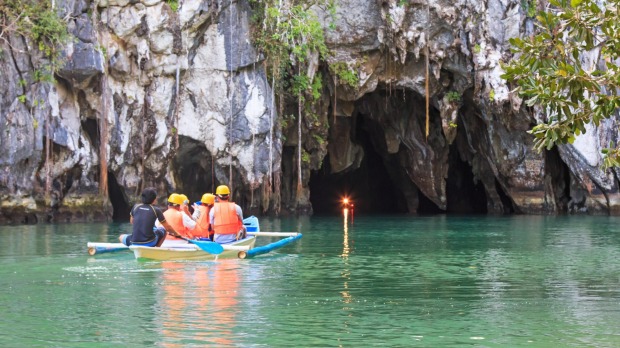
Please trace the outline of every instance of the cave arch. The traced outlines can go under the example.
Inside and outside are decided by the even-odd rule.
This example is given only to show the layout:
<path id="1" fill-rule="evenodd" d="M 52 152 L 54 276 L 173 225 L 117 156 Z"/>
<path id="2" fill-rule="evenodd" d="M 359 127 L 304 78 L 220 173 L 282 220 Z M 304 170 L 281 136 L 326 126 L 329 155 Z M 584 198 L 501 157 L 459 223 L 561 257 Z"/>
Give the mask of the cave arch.
<path id="1" fill-rule="evenodd" d="M 357 168 L 351 168 L 339 173 L 332 173 L 329 154 L 325 157 L 320 171 L 312 171 L 309 183 L 310 196 L 313 212 L 318 215 L 331 215 L 341 213 L 341 200 L 345 197 L 351 198 L 355 203 L 355 209 L 357 213 L 374 214 L 382 214 L 407 213 L 407 207 L 405 198 L 393 181 L 384 160 L 374 147 L 368 133 L 364 130 L 362 125 L 364 121 L 362 117 L 358 122 L 355 141 L 363 150 L 363 158 Z"/>
<path id="2" fill-rule="evenodd" d="M 114 174 L 110 171 L 108 171 L 108 196 L 112 205 L 113 211 L 112 220 L 115 222 L 128 222 L 130 217 L 130 213 L 131 207 L 125 194 L 123 189 L 119 184 Z"/>
<path id="3" fill-rule="evenodd" d="M 451 214 L 487 214 L 487 198 L 485 188 L 481 181 L 475 179 L 470 164 L 460 158 L 459 153 L 456 143 L 453 143 L 450 147 L 448 160 L 449 164 L 448 176 L 446 180 L 446 188 L 447 206 L 446 213 Z"/>
<path id="4" fill-rule="evenodd" d="M 323 162 L 320 170 L 311 172 L 309 184 L 311 203 L 315 214 L 335 214 L 340 212 L 340 200 L 343 195 L 348 195 L 355 199 L 357 212 L 381 214 L 417 213 L 422 215 L 435 214 L 487 214 L 487 195 L 483 183 L 475 178 L 473 169 L 467 159 L 472 157 L 469 153 L 461 155 L 458 151 L 468 151 L 458 147 L 458 141 L 450 145 L 444 142 L 438 109 L 431 109 L 431 137 L 436 137 L 434 146 L 443 146 L 447 154 L 446 199 L 446 209 L 442 209 L 422 193 L 412 180 L 403 163 L 409 161 L 402 140 L 396 141 L 400 134 L 396 127 L 412 127 L 406 125 L 412 116 L 417 123 L 414 127 L 423 129 L 424 109 L 424 98 L 415 92 L 407 90 L 383 90 L 375 91 L 348 105 L 344 101 L 330 122 L 330 129 L 328 153 Z M 390 126 L 396 134 L 388 137 L 384 133 Z M 461 125 L 460 129 L 466 129 Z"/>
<path id="5" fill-rule="evenodd" d="M 200 200 L 203 194 L 209 192 L 214 192 L 217 185 L 215 170 L 211 154 L 203 143 L 184 136 L 179 136 L 179 146 L 176 154 L 172 161 L 172 172 L 176 186 L 173 190 L 178 193 L 183 193 L 193 202 Z"/>

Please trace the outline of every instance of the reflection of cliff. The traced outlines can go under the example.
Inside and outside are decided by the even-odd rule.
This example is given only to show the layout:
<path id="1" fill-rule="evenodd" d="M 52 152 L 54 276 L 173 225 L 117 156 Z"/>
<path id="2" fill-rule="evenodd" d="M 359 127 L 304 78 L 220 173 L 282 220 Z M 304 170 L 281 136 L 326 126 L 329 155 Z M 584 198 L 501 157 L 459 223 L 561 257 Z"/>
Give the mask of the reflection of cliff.
<path id="1" fill-rule="evenodd" d="M 194 342 L 202 345 L 223 346 L 235 346 L 235 338 L 233 330 L 240 313 L 236 303 L 240 284 L 236 263 L 232 262 L 221 261 L 202 266 L 193 267 L 185 263 L 167 262 L 162 262 L 162 271 L 160 299 L 160 316 L 156 321 L 160 323 L 163 340 L 162 344 L 167 347 L 183 347 L 188 342 Z"/>
<path id="2" fill-rule="evenodd" d="M 525 108 L 502 79 L 500 61 L 510 58 L 507 39 L 526 34 L 532 26 L 520 1 L 489 2 L 435 1 L 428 10 L 415 2 L 338 0 L 335 19 L 324 18 L 338 29 L 325 31 L 331 54 L 328 62 L 319 62 L 317 69 L 325 83 L 318 105 L 302 123 L 303 163 L 301 192 L 297 192 L 297 124 L 282 119 L 298 112 L 295 99 L 276 103 L 259 54 L 251 42 L 251 11 L 246 1 L 185 1 L 173 12 L 167 1 L 83 1 L 59 11 L 76 38 L 66 46 L 67 63 L 60 71 L 54 84 L 39 81 L 36 70 L 41 64 L 39 54 L 28 54 L 28 43 L 20 36 L 8 35 L 0 44 L 0 66 L 5 83 L 0 84 L 0 157 L 0 222 L 25 222 L 123 219 L 143 187 L 156 185 L 163 197 L 175 190 L 185 191 L 193 201 L 222 182 L 233 186 L 233 199 L 247 211 L 308 212 L 325 199 L 321 187 L 334 187 L 329 192 L 355 187 L 365 188 L 363 202 L 378 202 L 367 209 L 381 212 L 381 206 L 392 212 L 503 213 L 617 213 L 619 205 L 618 185 L 612 172 L 601 171 L 599 149 L 619 140 L 612 121 L 590 129 L 573 144 L 540 154 L 531 151 L 531 136 L 525 132 L 541 115 Z M 359 78 L 356 87 L 341 81 L 330 67 L 345 66 Z M 425 134 L 426 47 L 429 60 L 429 135 Z M 99 194 L 100 183 L 108 176 L 108 196 Z M 50 196 L 44 196 L 48 176 Z"/>

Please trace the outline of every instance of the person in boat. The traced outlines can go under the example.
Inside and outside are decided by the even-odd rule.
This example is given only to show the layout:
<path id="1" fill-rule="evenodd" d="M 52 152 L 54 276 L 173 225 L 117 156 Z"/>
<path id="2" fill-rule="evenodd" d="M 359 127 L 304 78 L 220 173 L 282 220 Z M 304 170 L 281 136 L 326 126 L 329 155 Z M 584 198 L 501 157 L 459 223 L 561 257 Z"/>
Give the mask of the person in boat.
<path id="1" fill-rule="evenodd" d="M 213 240 L 213 231 L 210 222 L 209 213 L 214 205 L 215 201 L 215 195 L 208 193 L 204 193 L 199 204 L 194 205 L 194 210 L 193 217 L 196 222 L 196 228 L 194 234 L 197 238 L 208 238 Z"/>
<path id="2" fill-rule="evenodd" d="M 194 239 L 193 231 L 196 227 L 196 223 L 191 216 L 188 209 L 189 200 L 184 195 L 173 193 L 168 197 L 168 209 L 163 214 L 166 220 L 180 236 L 185 238 Z M 173 235 L 174 239 L 183 239 L 178 236 Z"/>
<path id="3" fill-rule="evenodd" d="M 245 238 L 246 234 L 246 230 L 243 224 L 243 215 L 241 207 L 234 203 L 229 201 L 230 189 L 225 185 L 219 185 L 216 190 L 216 194 L 217 200 L 209 213 L 210 219 L 210 223 L 214 232 L 214 236 L 213 241 L 222 244 Z"/>
<path id="4" fill-rule="evenodd" d="M 120 234 L 119 241 L 125 245 L 129 246 L 133 244 L 145 246 L 154 246 L 159 247 L 166 238 L 166 231 L 172 234 L 177 234 L 176 230 L 167 222 L 165 217 L 162 212 L 158 207 L 154 206 L 157 196 L 155 188 L 150 187 L 144 189 L 141 195 L 141 204 L 136 204 L 132 209 L 130 213 L 130 222 L 133 226 L 132 230 L 132 234 Z M 163 226 L 154 229 L 155 221 L 157 221 Z"/>

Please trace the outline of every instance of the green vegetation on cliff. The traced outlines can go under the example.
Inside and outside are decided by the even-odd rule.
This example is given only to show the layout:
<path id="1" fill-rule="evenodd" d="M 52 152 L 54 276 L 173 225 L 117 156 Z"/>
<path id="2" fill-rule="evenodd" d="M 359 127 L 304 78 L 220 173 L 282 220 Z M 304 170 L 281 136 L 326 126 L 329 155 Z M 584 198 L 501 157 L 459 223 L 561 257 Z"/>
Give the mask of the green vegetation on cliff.
<path id="1" fill-rule="evenodd" d="M 529 132 L 535 136 L 535 148 L 540 151 L 545 148 L 550 149 L 556 144 L 572 143 L 578 135 L 586 132 L 586 124 L 591 123 L 598 125 L 603 120 L 617 114 L 620 107 L 620 68 L 618 64 L 620 56 L 620 0 L 608 0 L 602 7 L 594 0 L 550 0 L 551 7 L 546 11 L 539 11 L 536 16 L 537 33 L 527 38 L 514 38 L 510 40 L 516 57 L 504 66 L 505 71 L 504 78 L 517 84 L 516 91 L 524 98 L 527 106 L 540 106 L 547 117 L 544 123 L 537 125 Z M 612 142 L 609 149 L 602 150 L 605 157 L 605 166 L 620 166 L 620 151 Z"/>
<path id="2" fill-rule="evenodd" d="M 33 0 L 2 0 L 0 4 L 0 39 L 12 50 L 16 49 L 10 41 L 10 35 L 20 35 L 26 39 L 31 50 L 36 49 L 46 58 L 46 62 L 35 71 L 35 78 L 39 81 L 51 81 L 55 71 L 61 67 L 62 47 L 69 39 L 66 22 L 58 16 L 49 2 Z M 4 53 L 0 47 L 0 55 Z"/>
<path id="3" fill-rule="evenodd" d="M 309 163 L 309 155 L 302 147 L 302 124 L 304 115 L 310 117 L 310 124 L 316 124 L 315 103 L 320 99 L 323 88 L 323 79 L 319 70 L 319 64 L 327 58 L 328 51 L 325 41 L 323 26 L 312 7 L 322 8 L 333 16 L 335 12 L 335 4 L 333 0 L 293 0 L 289 1 L 269 0 L 250 0 L 254 13 L 254 38 L 256 45 L 265 59 L 267 73 L 272 82 L 272 87 L 279 100 L 281 119 L 289 119 L 283 113 L 284 98 L 288 97 L 297 99 L 297 130 L 298 150 L 297 161 L 298 171 L 297 189 L 299 194 L 302 187 L 302 162 Z"/>

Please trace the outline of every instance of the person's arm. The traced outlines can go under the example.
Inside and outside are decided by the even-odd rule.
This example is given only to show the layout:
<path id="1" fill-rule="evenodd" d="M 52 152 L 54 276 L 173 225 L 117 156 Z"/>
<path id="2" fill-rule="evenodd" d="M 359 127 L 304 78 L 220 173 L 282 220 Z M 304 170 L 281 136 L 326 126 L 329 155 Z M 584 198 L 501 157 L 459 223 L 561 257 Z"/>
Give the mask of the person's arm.
<path id="1" fill-rule="evenodd" d="M 157 222 L 170 234 L 178 237 L 180 236 L 178 232 L 174 230 L 174 228 L 166 221 L 165 217 L 162 212 L 159 208 L 154 208 L 155 213 L 157 218 Z"/>
<path id="2" fill-rule="evenodd" d="M 134 222 L 133 213 L 135 209 L 135 207 L 138 205 L 134 205 L 130 211 L 130 224 L 133 224 Z"/>
<path id="3" fill-rule="evenodd" d="M 161 221 L 162 226 L 165 228 L 168 233 L 169 234 L 178 237 L 182 237 L 178 232 L 174 230 L 174 229 L 167 221 L 163 221 L 162 223 Z"/>
<path id="4" fill-rule="evenodd" d="M 194 230 L 197 224 L 196 223 L 189 215 L 184 212 L 181 212 L 182 214 L 183 225 L 189 230 Z M 186 232 L 187 236 L 191 239 L 195 239 L 195 236 L 189 231 Z"/>
<path id="5" fill-rule="evenodd" d="M 184 212 L 182 212 L 183 223 L 185 227 L 190 228 L 188 229 L 193 229 L 196 227 L 196 223 L 191 216 Z"/>
<path id="6" fill-rule="evenodd" d="M 243 215 L 241 207 L 239 205 L 235 204 L 235 207 L 237 215 L 240 221 L 243 223 Z"/>
<path id="7" fill-rule="evenodd" d="M 192 218 L 196 221 L 200 218 L 201 214 L 201 210 L 200 210 L 198 205 L 194 205 L 194 213 L 192 214 Z"/>

